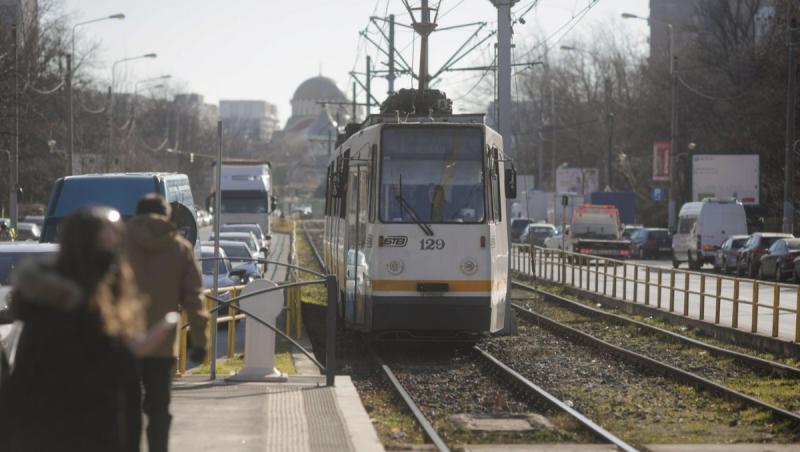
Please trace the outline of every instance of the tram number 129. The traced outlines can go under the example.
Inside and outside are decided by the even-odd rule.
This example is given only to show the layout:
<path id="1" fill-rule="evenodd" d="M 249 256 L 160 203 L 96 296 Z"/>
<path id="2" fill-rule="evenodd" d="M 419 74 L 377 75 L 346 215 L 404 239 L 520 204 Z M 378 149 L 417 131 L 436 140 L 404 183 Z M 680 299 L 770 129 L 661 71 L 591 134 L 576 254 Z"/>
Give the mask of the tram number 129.
<path id="1" fill-rule="evenodd" d="M 420 239 L 420 250 L 442 250 L 445 246 L 445 241 L 442 239 L 436 239 L 429 238 L 425 239 Z"/>

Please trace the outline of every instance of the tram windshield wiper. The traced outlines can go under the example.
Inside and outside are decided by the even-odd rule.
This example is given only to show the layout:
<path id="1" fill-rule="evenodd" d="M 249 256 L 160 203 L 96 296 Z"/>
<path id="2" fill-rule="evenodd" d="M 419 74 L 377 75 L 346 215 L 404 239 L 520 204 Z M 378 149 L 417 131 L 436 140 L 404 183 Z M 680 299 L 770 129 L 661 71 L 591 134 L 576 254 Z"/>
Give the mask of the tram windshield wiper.
<path id="1" fill-rule="evenodd" d="M 395 193 L 395 198 L 402 209 L 406 211 L 414 222 L 418 225 L 427 236 L 433 236 L 434 232 L 429 225 L 421 220 L 413 208 L 402 195 L 402 174 L 399 177 L 399 189 Z"/>

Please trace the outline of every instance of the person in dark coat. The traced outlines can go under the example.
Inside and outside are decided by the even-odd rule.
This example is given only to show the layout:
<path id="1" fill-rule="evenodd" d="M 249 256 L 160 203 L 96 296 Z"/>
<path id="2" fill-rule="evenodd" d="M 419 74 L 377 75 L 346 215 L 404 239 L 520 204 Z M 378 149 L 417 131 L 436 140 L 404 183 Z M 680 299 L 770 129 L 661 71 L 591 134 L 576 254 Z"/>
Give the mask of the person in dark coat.
<path id="1" fill-rule="evenodd" d="M 124 450 L 129 437 L 142 432 L 126 432 L 125 407 L 130 402 L 125 399 L 124 380 L 135 370 L 134 345 L 141 339 L 144 322 L 142 302 L 134 295 L 131 271 L 120 253 L 123 227 L 118 212 L 108 209 L 92 208 L 82 210 L 66 219 L 60 228 L 60 250 L 55 262 L 28 262 L 20 266 L 12 277 L 13 289 L 9 308 L 13 316 L 24 323 L 11 375 L 0 390 L 0 449 L 10 452 L 47 451 L 114 452 Z"/>

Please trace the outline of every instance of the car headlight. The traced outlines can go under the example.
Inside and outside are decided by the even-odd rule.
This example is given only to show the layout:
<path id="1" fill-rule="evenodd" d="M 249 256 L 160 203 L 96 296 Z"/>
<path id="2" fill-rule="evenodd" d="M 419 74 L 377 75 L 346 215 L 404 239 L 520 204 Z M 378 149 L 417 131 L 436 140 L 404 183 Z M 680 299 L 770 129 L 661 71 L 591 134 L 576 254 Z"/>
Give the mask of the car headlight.
<path id="1" fill-rule="evenodd" d="M 404 270 L 404 262 L 399 259 L 395 259 L 386 264 L 386 269 L 389 273 L 393 275 L 397 275 L 401 274 Z"/>
<path id="2" fill-rule="evenodd" d="M 468 257 L 462 260 L 460 267 L 461 272 L 467 275 L 472 275 L 476 273 L 478 269 L 478 263 L 473 259 Z"/>

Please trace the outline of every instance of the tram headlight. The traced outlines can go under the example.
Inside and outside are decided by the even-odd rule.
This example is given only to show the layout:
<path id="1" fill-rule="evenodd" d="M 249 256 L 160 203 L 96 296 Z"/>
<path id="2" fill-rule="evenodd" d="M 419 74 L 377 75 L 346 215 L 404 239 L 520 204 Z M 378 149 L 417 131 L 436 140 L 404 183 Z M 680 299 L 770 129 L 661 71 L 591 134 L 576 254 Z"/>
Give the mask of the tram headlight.
<path id="1" fill-rule="evenodd" d="M 460 267 L 461 272 L 467 275 L 473 275 L 477 272 L 478 268 L 477 262 L 473 259 L 468 257 L 462 260 Z"/>
<path id="2" fill-rule="evenodd" d="M 386 268 L 389 273 L 393 275 L 397 275 L 401 274 L 404 270 L 404 262 L 399 259 L 395 259 L 386 264 Z"/>

